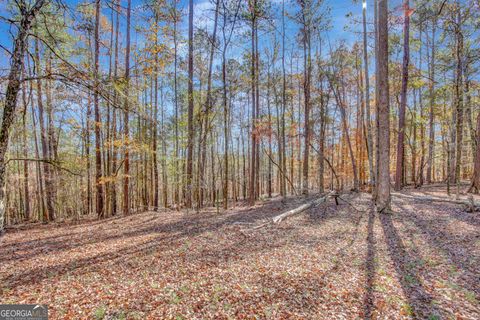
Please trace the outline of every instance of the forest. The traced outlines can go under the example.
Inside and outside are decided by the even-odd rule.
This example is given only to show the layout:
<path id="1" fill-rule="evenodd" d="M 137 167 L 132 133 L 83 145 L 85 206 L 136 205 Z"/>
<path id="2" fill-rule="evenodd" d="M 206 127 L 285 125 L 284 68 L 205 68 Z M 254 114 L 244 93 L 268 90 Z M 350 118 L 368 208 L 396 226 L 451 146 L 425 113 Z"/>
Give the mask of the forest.
<path id="1" fill-rule="evenodd" d="M 0 0 L 0 304 L 46 304 L 52 319 L 480 319 L 480 4 L 479 0 L 66 0 Z"/>

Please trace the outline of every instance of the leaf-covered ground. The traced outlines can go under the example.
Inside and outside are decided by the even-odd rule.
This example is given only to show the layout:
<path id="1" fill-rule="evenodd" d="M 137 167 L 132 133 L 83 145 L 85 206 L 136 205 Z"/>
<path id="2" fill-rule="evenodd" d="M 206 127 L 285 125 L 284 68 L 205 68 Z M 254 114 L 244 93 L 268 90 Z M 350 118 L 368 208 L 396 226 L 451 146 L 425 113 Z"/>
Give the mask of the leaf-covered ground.
<path id="1" fill-rule="evenodd" d="M 420 202 L 396 198 L 393 203 L 394 215 L 380 215 L 373 214 L 369 194 L 351 194 L 343 196 L 351 205 L 341 201 L 337 207 L 332 200 L 278 225 L 253 229 L 275 215 L 301 204 L 305 199 L 270 200 L 253 208 L 239 207 L 220 214 L 214 210 L 197 213 L 173 212 L 147 213 L 98 221 L 88 221 L 59 225 L 40 225 L 30 228 L 11 230 L 3 237 L 0 247 L 0 303 L 45 303 L 49 305 L 51 319 L 350 319 L 480 319 L 480 213 L 466 213 L 459 205 Z M 441 188 L 426 189 L 422 191 L 412 190 L 405 193 L 446 196 Z"/>

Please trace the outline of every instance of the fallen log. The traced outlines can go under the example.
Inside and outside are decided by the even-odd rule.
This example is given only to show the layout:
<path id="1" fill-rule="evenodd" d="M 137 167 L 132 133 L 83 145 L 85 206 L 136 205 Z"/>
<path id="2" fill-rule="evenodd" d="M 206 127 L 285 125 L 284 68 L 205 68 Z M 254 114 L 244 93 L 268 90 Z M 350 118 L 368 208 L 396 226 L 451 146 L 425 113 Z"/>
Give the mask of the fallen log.
<path id="1" fill-rule="evenodd" d="M 274 217 L 273 216 L 272 222 L 276 224 L 277 224 L 289 217 L 300 213 L 308 209 L 316 206 L 322 203 L 326 202 L 329 196 L 336 195 L 336 193 L 332 192 L 327 194 L 326 194 L 321 197 L 310 202 L 304 204 L 296 208 L 283 213 Z"/>
<path id="2" fill-rule="evenodd" d="M 472 196 L 471 196 L 467 199 L 459 199 L 441 198 L 429 196 L 423 196 L 416 195 L 418 196 L 407 195 L 399 193 L 393 192 L 392 195 L 393 196 L 420 201 L 442 202 L 449 203 L 464 205 L 465 205 L 470 212 L 478 211 L 480 207 L 480 202 L 474 200 Z"/>

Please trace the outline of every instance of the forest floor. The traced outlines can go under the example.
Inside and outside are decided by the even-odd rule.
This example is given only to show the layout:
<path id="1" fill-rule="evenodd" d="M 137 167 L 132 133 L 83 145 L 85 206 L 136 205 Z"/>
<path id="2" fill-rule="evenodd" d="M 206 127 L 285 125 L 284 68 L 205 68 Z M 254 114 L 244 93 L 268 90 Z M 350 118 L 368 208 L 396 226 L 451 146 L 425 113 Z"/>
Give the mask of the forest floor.
<path id="1" fill-rule="evenodd" d="M 0 303 L 48 303 L 51 319 L 296 319 L 409 319 L 480 319 L 480 213 L 467 213 L 458 204 L 430 203 L 394 198 L 392 215 L 374 214 L 369 195 L 361 193 L 343 195 L 355 208 L 342 201 L 337 207 L 333 200 L 291 218 L 280 224 L 252 229 L 285 210 L 294 208 L 307 200 L 300 198 L 289 198 L 283 204 L 279 199 L 263 202 L 252 208 L 239 207 L 220 213 L 212 209 L 198 213 L 174 212 L 151 212 L 97 221 L 43 225 L 9 230 L 0 243 Z M 405 190 L 405 194 L 426 194 L 446 197 L 444 187 Z"/>

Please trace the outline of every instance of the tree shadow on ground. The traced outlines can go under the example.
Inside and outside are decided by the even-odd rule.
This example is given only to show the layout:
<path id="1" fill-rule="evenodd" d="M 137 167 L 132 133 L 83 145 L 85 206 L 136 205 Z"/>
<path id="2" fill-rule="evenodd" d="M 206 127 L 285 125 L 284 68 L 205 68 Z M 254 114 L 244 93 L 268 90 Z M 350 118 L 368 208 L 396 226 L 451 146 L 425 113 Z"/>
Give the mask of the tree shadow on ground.
<path id="1" fill-rule="evenodd" d="M 415 318 L 427 318 L 441 315 L 437 307 L 434 303 L 432 296 L 424 288 L 420 277 L 416 270 L 410 266 L 415 265 L 415 259 L 408 253 L 402 240 L 397 230 L 394 225 L 390 214 L 380 214 L 380 219 L 387 244 L 390 257 L 392 261 L 404 295 L 408 302 L 410 311 Z"/>
<path id="2" fill-rule="evenodd" d="M 16 241 L 2 245 L 1 249 L 3 250 L 13 248 L 16 250 L 28 250 L 30 249 L 44 246 L 53 247 L 66 241 L 70 241 L 74 239 L 78 241 L 87 241 L 81 244 L 87 244 L 91 239 L 84 236 L 86 231 L 94 231 L 100 229 L 106 232 L 110 230 L 104 227 L 107 225 L 112 225 L 112 229 L 118 230 L 118 226 L 133 220 L 136 219 L 135 223 L 139 226 L 158 218 L 159 217 L 150 217 L 144 214 L 138 214 L 140 215 L 122 216 L 116 216 L 100 220 L 98 219 L 94 220 L 86 219 L 73 223 L 59 224 L 61 223 L 36 225 L 36 228 L 26 228 L 8 232 L 14 236 L 18 233 L 23 232 L 23 233 L 27 232 L 34 239 L 23 241 Z M 42 235 L 47 232 L 49 234 L 54 233 L 54 235 L 44 236 Z M 35 239 L 35 235 L 39 235 L 39 237 Z"/>
<path id="3" fill-rule="evenodd" d="M 376 256 L 374 228 L 375 216 L 375 210 L 372 208 L 369 212 L 368 216 L 367 237 L 367 251 L 365 263 L 366 280 L 365 281 L 365 292 L 363 302 L 364 307 L 363 309 L 364 319 L 372 319 L 372 314 L 374 306 L 374 299 L 373 292 L 374 294 L 375 269 L 375 256 Z"/>
<path id="4" fill-rule="evenodd" d="M 208 213 L 199 215 L 181 216 L 177 220 L 162 224 L 160 220 L 153 220 L 147 216 L 139 218 L 143 223 L 134 223 L 128 226 L 128 230 L 119 234 L 98 234 L 93 232 L 84 238 L 62 239 L 56 251 L 48 251 L 49 256 L 58 252 L 82 246 L 86 243 L 101 243 L 119 238 L 127 240 L 128 245 L 115 250 L 103 252 L 85 257 L 76 258 L 65 263 L 47 266 L 40 264 L 35 264 L 24 272 L 15 273 L 13 269 L 9 275 L 5 275 L 2 280 L 3 287 L 11 289 L 40 282 L 48 278 L 59 277 L 72 274 L 76 276 L 93 272 L 104 264 L 111 263 L 125 264 L 131 259 L 143 255 L 179 247 L 184 241 L 195 242 L 197 236 L 207 236 L 209 232 L 218 232 L 224 234 L 235 231 L 230 228 L 234 223 L 241 222 L 254 224 L 278 214 L 278 210 L 272 210 L 270 205 L 262 210 L 245 209 L 223 216 Z M 293 228 L 285 227 L 268 229 L 264 232 L 251 237 L 238 233 L 235 241 L 208 248 L 198 248 L 194 251 L 183 254 L 178 254 L 179 259 L 188 263 L 197 263 L 209 266 L 217 266 L 223 262 L 235 259 L 242 259 L 254 253 L 274 250 L 290 243 L 285 239 L 286 231 L 298 244 L 310 245 L 307 236 L 303 235 L 298 226 Z M 358 232 L 358 226 L 362 215 L 353 215 L 355 222 L 355 232 L 352 239 L 347 246 L 352 244 Z M 22 261 L 21 257 L 10 256 L 10 264 L 14 265 Z M 137 243 L 133 236 L 151 235 L 147 239 Z M 47 247 L 52 243 L 50 239 L 35 249 L 42 252 L 42 245 Z M 339 250 L 338 255 L 344 254 L 346 247 Z M 29 255 L 23 259 L 36 259 Z M 293 202 L 286 207 L 299 205 Z M 67 240 L 74 241 L 70 245 Z M 132 238 L 131 244 L 128 242 Z"/>
<path id="5" fill-rule="evenodd" d="M 448 231 L 448 225 L 449 221 L 444 219 L 439 219 L 439 214 L 455 218 L 457 213 L 447 207 L 442 207 L 436 210 L 434 217 L 428 219 L 428 215 L 424 215 L 422 210 L 413 211 L 405 209 L 402 205 L 397 203 L 397 205 L 402 211 L 404 218 L 418 229 L 431 246 L 440 251 L 443 255 L 459 272 L 457 280 L 464 288 L 473 291 L 477 296 L 480 295 L 480 283 L 478 280 L 480 277 L 480 272 L 478 268 L 480 261 L 480 257 L 476 255 L 475 250 L 469 250 L 469 247 L 474 249 L 476 241 L 480 238 L 479 232 L 469 234 L 460 238 Z"/>
<path id="6" fill-rule="evenodd" d="M 292 314 L 277 314 L 277 318 L 291 318 L 293 314 L 299 315 L 312 314 L 321 314 L 320 307 L 328 295 L 329 291 L 328 284 L 325 279 L 325 275 L 311 274 L 290 276 L 292 275 L 277 275 L 263 274 L 259 280 L 259 284 L 263 289 L 262 296 L 260 302 L 265 299 L 274 302 L 271 304 L 279 303 L 286 306 L 286 309 Z M 251 297 L 254 301 L 256 293 Z"/>
<path id="7" fill-rule="evenodd" d="M 121 218 L 124 223 L 128 219 L 140 219 L 140 223 L 133 222 L 122 232 L 115 232 L 114 227 L 111 232 L 105 232 L 107 228 L 99 228 L 89 229 L 90 233 L 77 237 L 69 238 L 62 234 L 59 242 L 49 237 L 44 241 L 39 240 L 38 245 L 30 241 L 19 246 L 24 250 L 33 250 L 35 251 L 18 254 L 12 253 L 14 247 L 9 250 L 0 249 L 0 256 L 3 260 L 13 265 L 29 259 L 31 262 L 37 255 L 46 253 L 50 256 L 88 244 L 104 243 L 118 239 L 125 240 L 132 239 L 132 245 L 113 251 L 105 252 L 92 256 L 77 259 L 57 265 L 49 266 L 35 265 L 26 272 L 16 274 L 13 269 L 11 275 L 5 275 L 2 280 L 5 287 L 11 288 L 38 282 L 47 278 L 61 276 L 78 269 L 85 269 L 81 272 L 88 272 L 91 266 L 116 260 L 120 263 L 129 257 L 163 248 L 167 249 L 174 242 L 184 242 L 187 238 L 190 240 L 197 236 L 215 232 L 238 223 L 255 224 L 273 217 L 281 212 L 297 205 L 305 200 L 303 199 L 289 202 L 285 207 L 280 205 L 279 201 L 271 201 L 261 208 L 252 209 L 248 208 L 221 215 L 211 212 L 188 215 L 180 215 L 167 223 L 162 223 L 161 216 L 152 220 L 148 215 Z M 257 250 L 272 250 L 276 247 L 267 241 L 257 243 L 257 239 L 251 239 L 246 243 L 243 235 L 239 234 L 238 241 L 230 246 L 218 249 L 220 252 L 201 252 L 207 262 L 213 260 L 208 257 L 222 255 L 226 258 L 233 256 L 234 248 L 241 250 L 235 254 L 246 255 Z M 145 243 L 135 243 L 132 238 L 146 235 L 154 235 Z M 280 240 L 284 230 L 277 234 Z M 280 246 L 286 244 L 280 242 Z"/>
<path id="8" fill-rule="evenodd" d="M 86 226 L 86 229 L 75 232 L 76 228 L 81 228 L 84 224 L 75 227 L 67 226 L 60 228 L 64 234 L 31 240 L 21 243 L 6 244 L 0 248 L 0 260 L 5 261 L 23 261 L 45 253 L 54 254 L 93 244 L 159 233 L 176 235 L 178 237 L 193 236 L 203 233 L 216 230 L 226 225 L 237 223 L 242 224 L 254 224 L 271 218 L 282 212 L 298 205 L 306 199 L 291 199 L 283 204 L 280 198 L 265 203 L 262 207 L 245 208 L 230 212 L 218 214 L 214 210 L 205 212 L 188 214 L 175 212 L 173 218 L 163 213 L 148 213 L 114 218 L 103 224 L 99 223 L 92 226 Z M 166 222 L 162 221 L 163 216 L 171 221 Z M 127 229 L 122 228 L 124 224 L 130 225 Z M 86 232 L 95 236 L 85 236 Z"/>
<path id="9" fill-rule="evenodd" d="M 435 210 L 440 211 L 438 212 L 454 219 L 465 223 L 474 227 L 480 227 L 480 215 L 476 213 L 468 212 L 466 206 L 460 204 L 441 202 L 433 202 L 434 205 L 437 204 L 440 206 L 435 206 Z M 409 199 L 409 202 L 413 202 L 416 207 L 428 209 L 432 209 L 432 202 L 424 200 L 414 199 Z M 422 192 L 423 195 L 432 196 L 436 198 L 442 198 L 449 199 L 445 197 L 441 197 L 435 193 L 431 194 L 427 192 Z M 407 200 L 403 199 L 396 199 L 396 203 L 403 203 Z"/>
<path id="10" fill-rule="evenodd" d="M 350 211 L 348 210 L 359 212 L 357 208 L 352 208 L 351 202 L 358 200 L 361 195 L 359 192 L 352 192 L 350 193 L 342 194 L 342 198 L 338 198 L 336 203 L 334 199 L 328 198 L 325 203 L 321 204 L 314 208 L 308 210 L 307 215 L 311 223 L 320 224 L 327 218 L 338 216 L 338 213 L 342 211 Z"/>
<path id="11" fill-rule="evenodd" d="M 335 237 L 330 240 L 338 242 L 340 238 L 345 243 L 336 252 L 331 252 L 331 260 L 335 261 L 329 268 L 321 271 L 309 273 L 308 276 L 302 276 L 276 275 L 264 274 L 259 281 L 260 286 L 267 292 L 275 292 L 263 298 L 286 305 L 288 310 L 293 314 L 277 314 L 276 317 L 281 318 L 288 318 L 294 315 L 299 316 L 307 314 L 314 314 L 318 315 L 323 314 L 320 306 L 331 298 L 327 295 L 330 291 L 328 284 L 328 277 L 338 271 L 345 259 L 346 254 L 358 238 L 361 222 L 364 216 L 363 211 L 357 211 L 352 214 L 343 212 L 339 213 L 338 208 L 347 209 L 347 206 L 330 206 L 323 208 L 319 206 L 308 211 L 310 211 L 306 220 L 303 220 L 303 224 L 296 224 L 296 228 L 289 232 L 297 232 L 298 241 L 301 242 L 302 227 L 318 226 L 320 223 L 340 214 L 347 215 L 345 223 L 350 223 L 353 229 L 348 232 L 336 232 Z M 307 245 L 316 245 L 310 242 Z M 330 209 L 331 213 L 327 213 Z"/>
<path id="12" fill-rule="evenodd" d="M 451 211 L 455 213 L 451 215 L 453 216 L 452 217 L 457 220 L 477 228 L 480 227 L 480 214 L 477 212 L 473 213 L 462 210 L 454 209 Z"/>

